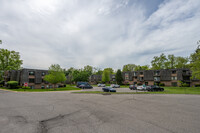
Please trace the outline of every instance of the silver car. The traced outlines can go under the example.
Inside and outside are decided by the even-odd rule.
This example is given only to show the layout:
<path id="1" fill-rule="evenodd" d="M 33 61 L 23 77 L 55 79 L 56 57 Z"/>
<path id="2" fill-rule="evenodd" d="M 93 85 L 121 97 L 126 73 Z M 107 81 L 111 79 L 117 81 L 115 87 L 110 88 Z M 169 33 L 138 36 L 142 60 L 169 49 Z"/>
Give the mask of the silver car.
<path id="1" fill-rule="evenodd" d="M 98 87 L 105 87 L 105 84 L 99 84 L 101 83 L 97 84 Z"/>
<path id="2" fill-rule="evenodd" d="M 120 85 L 116 84 L 111 84 L 110 87 L 115 88 L 120 88 Z"/>

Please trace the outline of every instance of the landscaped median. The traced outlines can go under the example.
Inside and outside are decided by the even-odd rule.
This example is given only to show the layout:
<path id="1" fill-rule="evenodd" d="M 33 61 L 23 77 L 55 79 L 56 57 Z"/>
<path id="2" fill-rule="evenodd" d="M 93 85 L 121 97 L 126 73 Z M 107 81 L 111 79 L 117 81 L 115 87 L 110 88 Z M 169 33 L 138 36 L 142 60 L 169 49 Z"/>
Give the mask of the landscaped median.
<path id="1" fill-rule="evenodd" d="M 106 93 L 115 94 L 193 94 L 200 95 L 200 87 L 164 87 L 164 91 L 152 92 L 143 91 L 135 92 L 137 91 L 131 92 L 111 92 L 95 91 L 82 91 L 74 92 L 72 93 L 89 94 L 108 94 Z"/>
<path id="2" fill-rule="evenodd" d="M 13 91 L 26 92 L 38 92 L 53 91 L 69 91 L 78 90 L 82 90 L 79 88 L 77 88 L 73 86 L 66 86 L 68 87 L 56 88 L 42 89 L 21 89 L 23 88 L 15 89 L 1 88 L 0 89 L 1 89 Z"/>

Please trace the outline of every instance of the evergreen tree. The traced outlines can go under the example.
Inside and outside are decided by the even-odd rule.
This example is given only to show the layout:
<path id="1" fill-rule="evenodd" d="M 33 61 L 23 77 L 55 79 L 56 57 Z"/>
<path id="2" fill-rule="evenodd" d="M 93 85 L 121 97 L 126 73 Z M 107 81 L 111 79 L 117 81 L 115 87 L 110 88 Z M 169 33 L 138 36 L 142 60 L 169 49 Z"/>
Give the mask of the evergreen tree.
<path id="1" fill-rule="evenodd" d="M 117 84 L 121 85 L 123 80 L 122 74 L 120 69 L 118 69 L 115 77 L 116 79 Z"/>

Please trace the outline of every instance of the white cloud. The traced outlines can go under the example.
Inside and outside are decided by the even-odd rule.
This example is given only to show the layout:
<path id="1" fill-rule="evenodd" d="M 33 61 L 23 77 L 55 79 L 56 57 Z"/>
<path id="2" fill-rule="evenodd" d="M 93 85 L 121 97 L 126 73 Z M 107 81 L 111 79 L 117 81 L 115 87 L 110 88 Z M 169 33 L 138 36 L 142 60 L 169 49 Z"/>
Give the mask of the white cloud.
<path id="1" fill-rule="evenodd" d="M 200 1 L 196 0 L 187 0 L 177 1 L 169 0 L 165 1 L 151 14 L 147 17 L 148 8 L 138 1 L 118 0 L 85 1 L 79 0 L 72 1 L 56 0 L 41 1 L 37 0 L 19 1 L 11 1 L 1 0 L 0 11 L 0 39 L 4 41 L 1 47 L 19 51 L 24 62 L 24 67 L 39 68 L 47 69 L 51 64 L 56 63 L 68 68 L 72 66 L 78 68 L 88 65 L 104 68 L 106 67 L 121 68 L 124 64 L 133 63 L 142 65 L 149 64 L 154 55 L 158 55 L 162 53 L 179 55 L 184 56 L 188 56 L 196 47 L 196 41 L 199 40 L 200 26 Z"/>

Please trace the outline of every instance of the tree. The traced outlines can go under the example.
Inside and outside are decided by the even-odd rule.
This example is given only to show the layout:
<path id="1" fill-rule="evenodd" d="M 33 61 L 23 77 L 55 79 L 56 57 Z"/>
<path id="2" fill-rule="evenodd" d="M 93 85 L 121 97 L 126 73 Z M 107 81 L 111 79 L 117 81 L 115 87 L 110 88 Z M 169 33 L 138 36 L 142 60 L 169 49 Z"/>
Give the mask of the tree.
<path id="1" fill-rule="evenodd" d="M 105 83 L 110 81 L 110 71 L 106 69 L 104 69 L 102 76 L 102 82 L 104 82 Z"/>
<path id="2" fill-rule="evenodd" d="M 185 57 L 179 57 L 181 56 L 177 57 L 176 58 L 176 63 L 175 68 L 189 68 L 188 61 L 189 63 L 189 58 Z"/>
<path id="3" fill-rule="evenodd" d="M 111 68 L 106 68 L 103 70 L 107 70 L 110 74 L 114 74 L 114 70 Z"/>
<path id="4" fill-rule="evenodd" d="M 169 57 L 168 58 L 166 63 L 165 64 L 165 68 L 168 69 L 174 69 L 176 65 L 176 57 L 172 54 L 167 56 Z"/>
<path id="5" fill-rule="evenodd" d="M 72 67 L 71 67 L 67 70 L 64 69 L 64 72 L 67 77 L 67 79 L 70 83 L 71 85 L 72 81 L 72 75 L 73 73 L 76 69 Z"/>
<path id="6" fill-rule="evenodd" d="M 59 66 L 61 65 L 56 64 L 52 64 L 49 68 L 48 75 L 45 75 L 44 80 L 50 82 L 48 83 L 52 83 L 54 86 L 54 88 L 56 84 L 59 83 L 66 81 L 66 79 L 63 69 Z"/>
<path id="7" fill-rule="evenodd" d="M 6 49 L 0 49 L 0 80 L 2 77 L 4 72 L 8 70 L 18 70 L 20 69 L 23 62 L 24 61 L 20 60 L 20 57 L 19 52 L 11 51 L 10 51 Z"/>
<path id="8" fill-rule="evenodd" d="M 72 75 L 73 79 L 72 80 L 76 82 L 81 81 L 88 81 L 89 77 L 90 76 L 88 72 L 81 69 L 77 70 L 75 70 Z"/>
<path id="9" fill-rule="evenodd" d="M 87 72 L 88 72 L 89 75 L 92 75 L 93 71 L 93 67 L 88 65 L 83 67 L 85 68 L 83 70 Z"/>
<path id="10" fill-rule="evenodd" d="M 123 80 L 122 74 L 120 69 L 118 69 L 115 77 L 116 79 L 117 84 L 121 85 Z"/>
<path id="11" fill-rule="evenodd" d="M 128 65 L 124 65 L 123 68 L 123 72 L 132 71 L 134 71 L 137 66 L 138 65 L 132 64 L 126 64 Z"/>
<path id="12" fill-rule="evenodd" d="M 163 52 L 160 56 L 161 57 L 155 56 L 154 57 L 152 61 L 151 60 L 152 69 L 156 70 L 161 69 L 165 69 L 166 68 L 165 63 L 167 60 L 166 56 L 165 56 Z"/>
<path id="13" fill-rule="evenodd" d="M 198 46 L 195 52 L 196 53 L 191 54 L 190 57 L 190 63 L 191 61 L 190 65 L 192 72 L 192 78 L 194 79 L 195 78 L 200 80 L 200 39 L 197 44 L 198 44 Z"/>
<path id="14" fill-rule="evenodd" d="M 149 70 L 149 65 L 147 65 L 141 66 L 139 65 L 135 67 L 135 71 L 144 70 Z"/>

